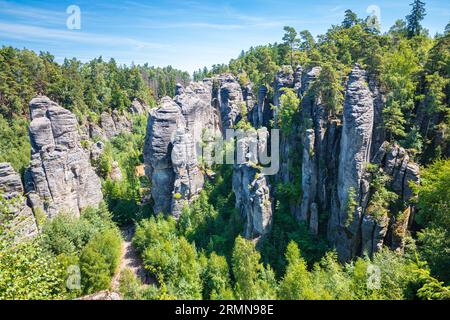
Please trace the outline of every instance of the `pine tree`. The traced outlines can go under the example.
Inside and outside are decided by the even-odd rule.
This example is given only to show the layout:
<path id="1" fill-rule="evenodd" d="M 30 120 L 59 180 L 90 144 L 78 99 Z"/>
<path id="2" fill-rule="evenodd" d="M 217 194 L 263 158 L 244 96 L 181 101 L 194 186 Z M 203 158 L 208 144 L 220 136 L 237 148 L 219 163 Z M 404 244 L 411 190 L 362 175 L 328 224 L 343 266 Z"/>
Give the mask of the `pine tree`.
<path id="1" fill-rule="evenodd" d="M 352 10 L 348 9 L 345 12 L 344 21 L 343 19 L 342 26 L 345 28 L 350 28 L 358 23 L 358 18 L 356 14 Z"/>
<path id="2" fill-rule="evenodd" d="M 308 273 L 306 262 L 301 255 L 297 244 L 293 241 L 291 241 L 288 246 L 286 252 L 286 257 L 288 264 L 285 274 L 280 284 L 280 288 L 279 295 L 281 299 L 293 300 L 314 299 L 316 296 L 309 272 Z"/>
<path id="3" fill-rule="evenodd" d="M 300 36 L 302 41 L 300 47 L 303 50 L 311 50 L 315 45 L 316 44 L 314 38 L 311 33 L 307 30 L 304 30 L 300 32 Z"/>
<path id="4" fill-rule="evenodd" d="M 289 47 L 290 51 L 290 63 L 293 68 L 293 60 L 294 50 L 298 47 L 299 43 L 299 39 L 297 38 L 297 34 L 296 30 L 292 27 L 288 26 L 285 26 L 284 29 L 285 33 L 282 39 L 287 47 Z"/>
<path id="5" fill-rule="evenodd" d="M 420 23 L 424 18 L 426 16 L 425 3 L 420 0 L 413 0 L 415 1 L 409 5 L 413 7 L 410 14 L 406 16 L 407 23 L 408 37 L 411 38 L 411 37 L 419 35 L 422 30 L 422 27 Z"/>

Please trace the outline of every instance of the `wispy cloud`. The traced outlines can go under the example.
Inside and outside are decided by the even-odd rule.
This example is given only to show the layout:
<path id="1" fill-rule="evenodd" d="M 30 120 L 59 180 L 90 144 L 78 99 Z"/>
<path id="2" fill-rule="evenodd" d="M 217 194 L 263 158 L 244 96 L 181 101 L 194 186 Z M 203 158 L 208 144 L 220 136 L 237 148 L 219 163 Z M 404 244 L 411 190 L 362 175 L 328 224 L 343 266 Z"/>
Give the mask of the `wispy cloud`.
<path id="1" fill-rule="evenodd" d="M 116 46 L 118 44 L 136 49 L 169 49 L 168 45 L 155 42 L 148 42 L 126 37 L 105 35 L 94 33 L 60 30 L 20 24 L 6 23 L 0 23 L 0 31 L 5 38 L 22 39 L 26 38 L 30 40 L 45 42 L 46 41 L 62 41 L 74 43 L 92 44 L 99 45 L 112 45 Z"/>
<path id="2" fill-rule="evenodd" d="M 16 18 L 21 18 L 34 22 L 44 21 L 48 24 L 64 24 L 67 16 L 65 11 L 48 10 L 39 8 L 32 7 L 4 1 L 0 1 L 0 13 L 12 16 Z"/>

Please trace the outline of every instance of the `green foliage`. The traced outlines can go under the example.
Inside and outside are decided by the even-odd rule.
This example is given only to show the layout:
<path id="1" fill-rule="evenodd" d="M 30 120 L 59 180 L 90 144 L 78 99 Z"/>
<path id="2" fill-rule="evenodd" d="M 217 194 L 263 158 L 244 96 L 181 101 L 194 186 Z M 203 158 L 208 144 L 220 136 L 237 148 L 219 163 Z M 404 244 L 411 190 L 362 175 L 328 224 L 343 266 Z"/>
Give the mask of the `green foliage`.
<path id="1" fill-rule="evenodd" d="M 17 172 L 23 173 L 29 162 L 30 152 L 30 146 L 27 127 L 28 127 L 28 122 L 24 119 L 17 117 L 13 117 L 10 121 L 6 120 L 0 113 L 0 162 L 9 162 Z"/>
<path id="2" fill-rule="evenodd" d="M 122 295 L 124 300 L 156 300 L 162 298 L 160 289 L 153 285 L 142 285 L 140 281 L 136 277 L 132 270 L 127 268 L 121 272 L 120 277 L 119 286 L 119 290 Z"/>
<path id="3" fill-rule="evenodd" d="M 204 291 L 203 296 L 215 300 L 226 300 L 233 299 L 234 295 L 233 291 L 231 287 L 231 283 L 229 273 L 229 267 L 226 258 L 218 255 L 214 252 L 212 252 L 208 260 L 202 277 L 204 284 Z"/>
<path id="4" fill-rule="evenodd" d="M 350 28 L 355 25 L 359 23 L 360 21 L 355 13 L 351 10 L 347 9 L 345 12 L 344 21 L 343 19 L 342 26 L 345 28 Z"/>
<path id="5" fill-rule="evenodd" d="M 383 112 L 384 125 L 391 138 L 401 137 L 405 137 L 405 115 L 408 115 L 414 107 L 414 95 L 417 84 L 417 73 L 419 70 L 419 61 L 416 53 L 409 42 L 402 39 L 394 49 L 385 53 L 382 59 L 381 83 L 385 86 L 388 91 L 386 106 Z"/>
<path id="6" fill-rule="evenodd" d="M 299 46 L 300 42 L 300 41 L 297 37 L 298 34 L 294 28 L 289 26 L 285 26 L 284 29 L 285 33 L 282 39 L 284 41 L 284 45 L 285 45 L 289 48 L 290 58 L 290 64 L 293 68 L 294 66 L 294 50 Z"/>
<path id="7" fill-rule="evenodd" d="M 171 218 L 165 219 L 161 215 L 143 221 L 138 225 L 133 242 L 141 253 L 146 267 L 155 277 L 159 279 L 160 285 L 164 285 L 167 289 L 168 293 L 179 299 L 201 299 L 202 295 L 202 283 L 200 277 L 202 270 L 195 247 L 188 242 L 183 236 L 178 236 L 175 219 Z"/>
<path id="8" fill-rule="evenodd" d="M 166 96 L 174 97 L 175 93 L 176 84 L 179 83 L 185 86 L 189 83 L 190 77 L 187 72 L 178 70 L 170 66 L 164 67 L 163 68 L 157 67 L 150 67 L 147 63 L 140 67 L 140 71 L 145 82 L 155 95 L 159 98 Z"/>
<path id="9" fill-rule="evenodd" d="M 146 192 L 149 182 L 146 176 L 140 177 L 136 176 L 136 166 L 143 164 L 143 150 L 146 127 L 146 116 L 135 116 L 133 119 L 133 127 L 131 133 L 121 133 L 106 144 L 105 151 L 101 158 L 104 159 L 105 166 L 98 167 L 103 174 L 104 179 L 103 186 L 103 192 L 110 211 L 113 213 L 113 220 L 120 224 L 128 224 L 134 220 L 138 220 L 146 216 L 150 210 L 149 208 L 140 206 L 141 196 L 141 192 Z M 118 161 L 122 174 L 122 179 L 119 181 L 114 181 L 109 178 L 109 173 L 111 166 L 113 160 Z M 101 166 L 104 161 L 100 161 Z"/>
<path id="10" fill-rule="evenodd" d="M 344 98 L 343 93 L 343 88 L 340 82 L 340 72 L 334 68 L 331 64 L 327 63 L 322 64 L 322 69 L 318 78 L 314 83 L 311 89 L 314 94 L 321 97 L 321 102 L 325 104 L 330 115 L 330 116 L 335 117 L 342 111 L 343 107 Z"/>
<path id="11" fill-rule="evenodd" d="M 111 278 L 114 273 L 115 272 L 119 262 L 121 251 L 121 237 L 117 228 L 110 228 L 95 234 L 86 245 L 81 252 L 80 260 L 81 278 L 83 292 L 87 294 L 102 290 L 109 288 Z"/>
<path id="12" fill-rule="evenodd" d="M 286 259 L 288 263 L 285 274 L 280 284 L 279 291 L 279 298 L 286 300 L 311 300 L 317 298 L 313 285 L 310 273 L 308 271 L 306 261 L 301 257 L 299 249 L 295 242 L 291 241 L 288 246 L 286 252 Z"/>
<path id="13" fill-rule="evenodd" d="M 197 216 L 203 217 L 203 221 L 199 219 L 198 228 L 187 236 L 190 241 L 195 241 L 198 247 L 204 249 L 209 253 L 214 251 L 221 255 L 230 256 L 233 248 L 236 236 L 242 232 L 242 222 L 238 212 L 235 208 L 235 196 L 232 190 L 232 174 L 233 170 L 232 166 L 224 165 L 220 165 L 215 168 L 216 174 L 212 182 L 207 181 L 204 188 L 204 195 L 207 196 L 207 200 L 200 198 L 192 203 L 191 207 L 198 207 L 200 214 L 196 213 Z"/>
<path id="14" fill-rule="evenodd" d="M 417 264 L 400 255 L 388 250 L 383 250 L 375 254 L 373 259 L 359 258 L 355 261 L 343 266 L 338 263 L 336 253 L 328 252 L 309 272 L 306 268 L 305 262 L 299 253 L 298 247 L 292 242 L 288 247 L 286 254 L 289 262 L 286 273 L 280 285 L 280 295 L 288 299 L 363 299 L 390 300 L 412 298 L 411 287 L 420 287 L 421 282 L 417 279 L 416 272 L 420 269 Z"/>
<path id="15" fill-rule="evenodd" d="M 432 274 L 442 280 L 448 285 L 450 282 L 450 244 L 449 231 L 450 230 L 438 227 L 430 227 L 424 229 L 417 234 L 420 257 L 428 262 L 429 267 Z"/>
<path id="16" fill-rule="evenodd" d="M 346 210 L 346 214 L 345 227 L 349 227 L 353 221 L 355 213 L 356 208 L 358 204 L 356 200 L 357 198 L 356 190 L 352 187 L 350 187 L 348 191 L 346 204 L 345 206 Z"/>
<path id="17" fill-rule="evenodd" d="M 422 258 L 428 262 L 432 274 L 437 277 L 448 285 L 450 281 L 450 276 L 449 272 L 450 250 L 449 232 L 450 228 L 450 210 L 449 206 L 450 192 L 450 160 L 438 160 L 428 167 L 421 171 L 421 179 L 419 185 L 413 185 L 413 189 L 417 192 L 418 196 L 417 204 L 418 210 L 416 217 L 416 221 L 425 228 L 418 235 L 419 252 Z"/>
<path id="18" fill-rule="evenodd" d="M 293 126 L 294 119 L 294 115 L 299 112 L 300 103 L 300 99 L 294 89 L 286 88 L 282 88 L 281 90 L 282 94 L 280 98 L 280 105 L 277 110 L 278 118 L 278 127 L 286 134 L 291 133 Z"/>
<path id="19" fill-rule="evenodd" d="M 447 160 L 438 160 L 428 167 L 421 171 L 421 179 L 419 185 L 413 185 L 414 190 L 418 193 L 418 201 L 417 205 L 419 210 L 417 216 L 417 220 L 423 227 L 441 227 L 447 230 L 450 230 L 450 205 L 449 201 L 450 197 L 450 160 L 446 159 Z"/>
<path id="20" fill-rule="evenodd" d="M 218 213 L 208 201 L 208 197 L 206 191 L 202 190 L 196 200 L 191 204 L 183 209 L 182 214 L 180 218 L 179 225 L 180 232 L 188 239 L 195 242 L 200 248 L 205 248 L 209 245 L 210 236 L 214 234 L 215 230 L 215 220 L 217 217 Z"/>
<path id="21" fill-rule="evenodd" d="M 276 284 L 273 272 L 270 268 L 265 268 L 263 264 L 260 261 L 260 254 L 256 251 L 255 246 L 251 241 L 243 239 L 242 237 L 238 236 L 235 241 L 235 245 L 232 256 L 232 268 L 235 281 L 235 294 L 238 299 L 272 299 L 276 298 Z"/>
<path id="22" fill-rule="evenodd" d="M 283 199 L 279 199 L 275 207 L 272 229 L 268 236 L 261 242 L 260 247 L 262 258 L 264 263 L 273 267 L 278 277 L 281 277 L 285 271 L 287 262 L 284 256 L 279 254 L 286 246 L 293 241 L 301 248 L 307 262 L 311 265 L 320 259 L 326 251 L 328 247 L 325 240 L 321 237 L 312 235 L 309 231 L 305 223 L 298 223 L 290 212 L 289 203 Z"/>
<path id="23" fill-rule="evenodd" d="M 429 271 L 425 269 L 418 269 L 417 272 L 419 276 L 421 281 L 425 284 L 418 290 L 417 295 L 420 299 L 427 300 L 450 300 L 450 286 L 444 286 L 443 283 L 432 277 L 430 275 Z"/>
<path id="24" fill-rule="evenodd" d="M 64 298 L 66 292 L 64 286 L 65 283 L 63 270 L 61 265 L 53 255 L 40 246 L 38 241 L 28 241 L 17 244 L 13 244 L 7 241 L 0 236 L 0 299 L 60 299 Z"/>
<path id="25" fill-rule="evenodd" d="M 57 259 L 64 271 L 61 278 L 68 279 L 67 268 L 74 265 L 79 266 L 81 270 L 81 278 L 82 292 L 72 291 L 68 293 L 72 298 L 82 293 L 86 294 L 91 293 L 108 288 L 113 274 L 116 268 L 120 254 L 121 246 L 121 239 L 119 231 L 112 221 L 111 214 L 107 209 L 105 204 L 101 203 L 98 209 L 90 208 L 85 209 L 78 218 L 63 213 L 44 223 L 42 230 L 39 245 Z"/>
<path id="26" fill-rule="evenodd" d="M 18 243 L 13 230 L 10 228 L 13 218 L 11 208 L 15 207 L 17 203 L 24 200 L 20 197 L 9 199 L 5 198 L 0 191 L 0 300 L 9 299 L 62 299 L 66 297 L 67 293 L 64 286 L 65 279 L 64 268 L 54 255 L 41 245 L 40 239 L 22 239 Z"/>
<path id="27" fill-rule="evenodd" d="M 78 255 L 84 247 L 97 232 L 115 227 L 111 220 L 111 216 L 104 204 L 101 204 L 99 209 L 88 208 L 82 212 L 80 218 L 77 218 L 72 215 L 63 213 L 48 221 L 42 226 L 42 245 L 51 252 L 56 255 L 64 254 L 69 255 Z"/>
<path id="28" fill-rule="evenodd" d="M 423 147 L 423 139 L 418 128 L 417 127 L 413 127 L 406 135 L 405 139 L 400 141 L 400 144 L 407 149 L 408 149 L 409 154 L 413 156 L 414 157 L 422 153 Z"/>
<path id="29" fill-rule="evenodd" d="M 390 181 L 390 177 L 384 173 L 380 170 L 378 170 L 373 173 L 372 179 L 370 184 L 372 195 L 369 202 L 368 206 L 365 213 L 371 216 L 378 222 L 384 221 L 382 220 L 389 215 L 389 207 L 399 196 L 393 192 L 388 190 L 387 186 Z"/>

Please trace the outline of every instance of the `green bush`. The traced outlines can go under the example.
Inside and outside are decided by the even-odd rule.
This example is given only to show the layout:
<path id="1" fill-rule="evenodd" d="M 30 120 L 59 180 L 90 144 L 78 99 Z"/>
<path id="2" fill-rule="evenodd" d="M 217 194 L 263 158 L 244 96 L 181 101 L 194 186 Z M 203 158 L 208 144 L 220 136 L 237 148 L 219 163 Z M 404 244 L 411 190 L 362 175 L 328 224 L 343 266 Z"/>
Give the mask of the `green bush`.
<path id="1" fill-rule="evenodd" d="M 64 299 L 66 295 L 64 272 L 62 266 L 52 254 L 47 251 L 40 245 L 38 241 L 28 241 L 17 244 L 13 244 L 7 241 L 0 236 L 0 300 L 9 299 Z"/>
<path id="2" fill-rule="evenodd" d="M 80 258 L 81 280 L 84 293 L 88 294 L 109 288 L 112 275 L 113 275 L 117 268 L 120 259 L 121 251 L 121 237 L 119 231 L 116 229 L 107 229 L 99 233 L 95 234 L 83 249 Z"/>

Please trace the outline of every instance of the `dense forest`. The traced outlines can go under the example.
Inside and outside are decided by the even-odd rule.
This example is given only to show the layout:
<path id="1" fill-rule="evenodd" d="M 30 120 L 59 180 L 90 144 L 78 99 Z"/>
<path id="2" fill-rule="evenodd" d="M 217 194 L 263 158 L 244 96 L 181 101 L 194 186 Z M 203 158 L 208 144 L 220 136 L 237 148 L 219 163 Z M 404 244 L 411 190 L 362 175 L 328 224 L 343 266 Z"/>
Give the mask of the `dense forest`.
<path id="1" fill-rule="evenodd" d="M 420 183 L 412 186 L 417 213 L 401 251 L 394 251 L 387 248 L 343 262 L 326 238 L 324 229 L 314 235 L 290 213 L 290 206 L 301 194 L 301 171 L 294 161 L 290 183 L 273 181 L 275 202 L 272 229 L 258 245 L 242 236 L 243 224 L 232 188 L 232 166 L 218 164 L 209 168 L 214 174 L 189 206 L 185 206 L 179 219 L 152 211 L 151 202 L 142 201 L 151 185 L 147 176 L 136 176 L 136 167 L 142 165 L 147 116 L 129 114 L 128 107 L 136 100 L 153 108 L 157 107 L 164 96 L 174 97 L 177 82 L 185 86 L 191 82 L 189 74 L 169 67 L 156 68 L 145 65 L 120 66 L 113 60 L 106 62 L 99 58 L 86 63 L 73 59 L 57 64 L 50 53 L 3 47 L 0 51 L 0 162 L 9 162 L 16 171 L 23 175 L 30 161 L 29 122 L 29 101 L 36 95 L 45 95 L 76 115 L 79 122 L 99 122 L 99 113 L 116 111 L 132 119 L 132 129 L 105 141 L 104 153 L 93 164 L 101 180 L 104 202 L 97 208 L 86 208 L 77 219 L 65 213 L 52 219 L 37 217 L 39 237 L 16 244 L 8 228 L 14 199 L 0 198 L 0 299 L 71 299 L 111 288 L 111 281 L 119 265 L 121 241 L 120 228 L 134 224 L 136 230 L 132 240 L 152 281 L 143 284 L 130 269 L 121 272 L 119 290 L 124 299 L 431 299 L 450 299 L 450 124 L 450 22 L 442 33 L 431 36 L 421 23 L 426 13 L 424 2 L 415 0 L 410 14 L 382 34 L 375 15 L 361 19 L 348 9 L 341 24 L 332 26 L 326 33 L 314 38 L 308 30 L 299 31 L 287 26 L 280 43 L 252 47 L 227 63 L 195 71 L 192 80 L 199 81 L 226 73 L 232 74 L 242 87 L 251 87 L 257 97 L 260 86 L 266 86 L 270 100 L 275 93 L 272 83 L 279 69 L 321 67 L 319 78 L 313 84 L 309 94 L 320 96 L 330 121 L 342 119 L 345 88 L 354 65 L 358 64 L 378 81 L 385 97 L 382 128 L 387 142 L 399 144 L 420 166 Z M 370 206 L 375 215 L 396 215 L 387 211 L 399 206 L 395 193 L 387 187 L 388 177 L 378 174 L 377 168 L 368 168 L 375 178 L 370 186 L 374 195 Z M 288 87 L 281 96 L 277 121 L 270 124 L 289 136 L 299 119 L 300 98 Z M 81 287 L 72 290 L 66 286 L 74 264 L 80 267 Z M 380 273 L 379 283 L 374 286 L 367 285 L 373 265 Z M 119 182 L 111 177 L 115 161 L 121 169 L 123 177 Z M 236 124 L 236 128 L 248 128 L 249 123 L 244 117 Z"/>

